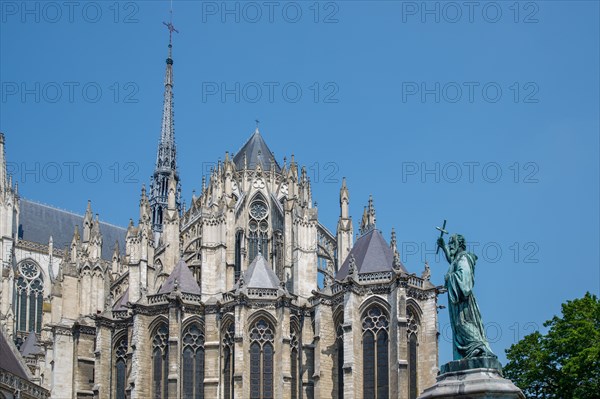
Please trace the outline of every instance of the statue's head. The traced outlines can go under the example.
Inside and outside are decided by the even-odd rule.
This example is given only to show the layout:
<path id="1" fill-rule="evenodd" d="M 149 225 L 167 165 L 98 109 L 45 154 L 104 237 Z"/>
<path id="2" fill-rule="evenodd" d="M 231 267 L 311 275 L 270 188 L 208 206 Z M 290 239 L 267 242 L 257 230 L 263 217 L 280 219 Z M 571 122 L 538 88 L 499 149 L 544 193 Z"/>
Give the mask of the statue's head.
<path id="1" fill-rule="evenodd" d="M 455 234 L 451 236 L 450 237 L 448 245 L 450 254 L 452 256 L 453 256 L 461 252 L 466 250 L 466 242 L 465 237 L 459 234 Z"/>

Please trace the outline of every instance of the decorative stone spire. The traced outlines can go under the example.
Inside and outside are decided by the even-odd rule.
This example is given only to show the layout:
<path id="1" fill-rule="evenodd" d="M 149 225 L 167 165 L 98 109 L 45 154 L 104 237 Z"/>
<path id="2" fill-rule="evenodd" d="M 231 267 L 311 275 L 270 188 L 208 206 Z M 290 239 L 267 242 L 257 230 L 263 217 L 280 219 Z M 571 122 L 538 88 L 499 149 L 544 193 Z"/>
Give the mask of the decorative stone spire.
<path id="1" fill-rule="evenodd" d="M 170 23 L 163 22 L 169 31 L 168 57 L 166 60 L 166 72 L 164 84 L 164 100 L 160 140 L 158 147 L 156 164 L 152 179 L 150 191 L 150 203 L 152 215 L 152 229 L 157 234 L 162 232 L 162 227 L 163 213 L 167 208 L 169 181 L 171 175 L 175 175 L 176 185 L 176 204 L 178 211 L 180 208 L 180 183 L 177 169 L 174 124 L 173 95 L 173 69 L 172 46 L 172 33 L 177 31 L 172 23 L 172 13 Z"/>
<path id="2" fill-rule="evenodd" d="M 394 269 L 398 269 L 401 263 L 400 260 L 400 255 L 397 246 L 397 240 L 396 233 L 394 228 L 392 228 L 390 244 L 390 248 L 392 249 L 394 257 L 393 266 L 394 264 Z"/>
<path id="3" fill-rule="evenodd" d="M 361 234 L 365 234 L 375 229 L 376 225 L 376 216 L 374 207 L 373 202 L 373 198 L 370 194 L 367 208 L 365 207 L 361 223 L 360 232 Z"/>
<path id="4" fill-rule="evenodd" d="M 353 241 L 353 231 L 352 220 L 349 213 L 349 202 L 350 198 L 349 191 L 346 182 L 345 176 L 342 180 L 342 185 L 340 189 L 340 195 L 339 199 L 340 203 L 340 216 L 338 220 L 337 233 L 337 258 L 340 265 L 343 263 L 352 247 Z"/>
<path id="5" fill-rule="evenodd" d="M 7 181 L 6 167 L 5 148 L 4 149 L 5 139 L 4 134 L 0 132 L 0 192 L 2 192 L 6 189 Z"/>
<path id="6" fill-rule="evenodd" d="M 86 243 L 90 241 L 93 224 L 93 214 L 91 206 L 91 202 L 92 201 L 88 200 L 83 222 L 83 242 Z"/>
<path id="7" fill-rule="evenodd" d="M 344 176 L 342 180 L 342 185 L 340 191 L 340 213 L 341 213 L 340 217 L 345 219 L 349 218 L 349 191 L 346 184 L 346 179 Z"/>

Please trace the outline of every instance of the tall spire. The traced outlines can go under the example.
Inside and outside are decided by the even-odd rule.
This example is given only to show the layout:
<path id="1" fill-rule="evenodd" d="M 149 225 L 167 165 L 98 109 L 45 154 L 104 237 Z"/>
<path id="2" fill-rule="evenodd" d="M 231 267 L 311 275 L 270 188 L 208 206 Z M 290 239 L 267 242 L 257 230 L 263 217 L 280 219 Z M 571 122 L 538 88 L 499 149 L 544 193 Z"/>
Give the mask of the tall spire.
<path id="1" fill-rule="evenodd" d="M 166 71 L 164 83 L 164 99 L 160 139 L 158 147 L 156 163 L 150 187 L 150 204 L 152 215 L 152 228 L 156 236 L 162 232 L 163 214 L 168 206 L 169 177 L 173 174 L 176 184 L 176 206 L 179 211 L 180 207 L 180 194 L 181 190 L 177 166 L 174 124 L 173 95 L 173 73 L 172 40 L 173 32 L 179 32 L 175 28 L 172 22 L 172 9 L 171 9 L 169 22 L 162 22 L 168 28 L 169 34 L 168 57 L 166 60 Z"/>
<path id="2" fill-rule="evenodd" d="M 5 142 L 5 138 L 4 134 L 0 131 L 0 193 L 6 188 L 7 184 L 6 162 L 4 146 Z"/>

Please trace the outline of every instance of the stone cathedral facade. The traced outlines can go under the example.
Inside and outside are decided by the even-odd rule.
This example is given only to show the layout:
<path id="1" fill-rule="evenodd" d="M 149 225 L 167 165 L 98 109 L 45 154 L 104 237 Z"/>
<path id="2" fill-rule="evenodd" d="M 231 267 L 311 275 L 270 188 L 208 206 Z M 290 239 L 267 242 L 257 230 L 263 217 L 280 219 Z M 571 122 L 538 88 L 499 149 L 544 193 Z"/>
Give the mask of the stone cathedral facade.
<path id="1" fill-rule="evenodd" d="M 155 170 L 149 189 L 141 188 L 138 219 L 124 228 L 101 222 L 89 202 L 83 217 L 19 197 L 18 186 L 6 175 L 5 140 L 10 148 L 10 139 L 0 134 L 0 252 L 2 280 L 0 286 L 0 322 L 2 333 L 17 344 L 35 382 L 50 391 L 52 398 L 144 399 L 153 398 L 217 399 L 250 398 L 304 399 L 316 398 L 413 399 L 434 383 L 438 368 L 437 294 L 441 291 L 430 282 L 428 265 L 419 278 L 401 263 L 393 230 L 389 244 L 377 228 L 374 201 L 369 197 L 355 235 L 350 210 L 350 190 L 343 179 L 339 199 L 339 222 L 332 230 L 320 223 L 306 170 L 293 159 L 278 162 L 257 129 L 236 154 L 226 154 L 203 182 L 201 194 L 193 196 L 189 207 L 182 206 L 174 132 L 173 109 L 173 63 L 171 43 L 167 60 L 162 125 Z M 0 399 L 18 397 L 16 391 L 0 379 Z"/>

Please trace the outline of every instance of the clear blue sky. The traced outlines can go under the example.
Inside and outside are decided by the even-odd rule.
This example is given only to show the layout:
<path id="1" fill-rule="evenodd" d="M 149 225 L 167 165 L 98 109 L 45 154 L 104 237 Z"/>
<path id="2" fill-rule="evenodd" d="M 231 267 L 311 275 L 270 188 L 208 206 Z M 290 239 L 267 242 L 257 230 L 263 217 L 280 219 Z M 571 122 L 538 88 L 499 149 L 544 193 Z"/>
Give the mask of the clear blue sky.
<path id="1" fill-rule="evenodd" d="M 321 220 L 334 231 L 339 212 L 338 197 L 341 176 L 347 176 L 354 220 L 358 221 L 370 193 L 374 195 L 378 225 L 387 237 L 395 226 L 404 262 L 410 271 L 420 274 L 426 257 L 431 265 L 433 283 L 442 284 L 447 265 L 433 254 L 438 225 L 447 218 L 449 231 L 464 234 L 478 256 L 476 293 L 493 348 L 504 362 L 504 349 L 560 311 L 560 303 L 599 290 L 599 2 L 586 1 L 484 2 L 471 9 L 461 3 L 433 3 L 384 1 L 288 2 L 226 3 L 231 15 L 220 2 L 174 1 L 174 22 L 180 33 L 174 33 L 175 114 L 180 172 L 188 205 L 193 189 L 200 188 L 202 173 L 228 151 L 237 152 L 261 119 L 261 131 L 279 161 L 294 153 L 297 161 L 308 166 Z M 168 32 L 161 22 L 168 19 L 168 1 L 75 3 L 70 9 L 61 2 L 1 2 L 0 13 L 0 128 L 7 136 L 7 158 L 24 197 L 82 213 L 88 198 L 104 220 L 125 226 L 130 217 L 137 219 L 140 187 L 152 174 L 159 135 Z M 451 360 L 447 311 L 440 311 L 440 362 Z M 222 84 L 231 92 L 222 99 Z"/>

